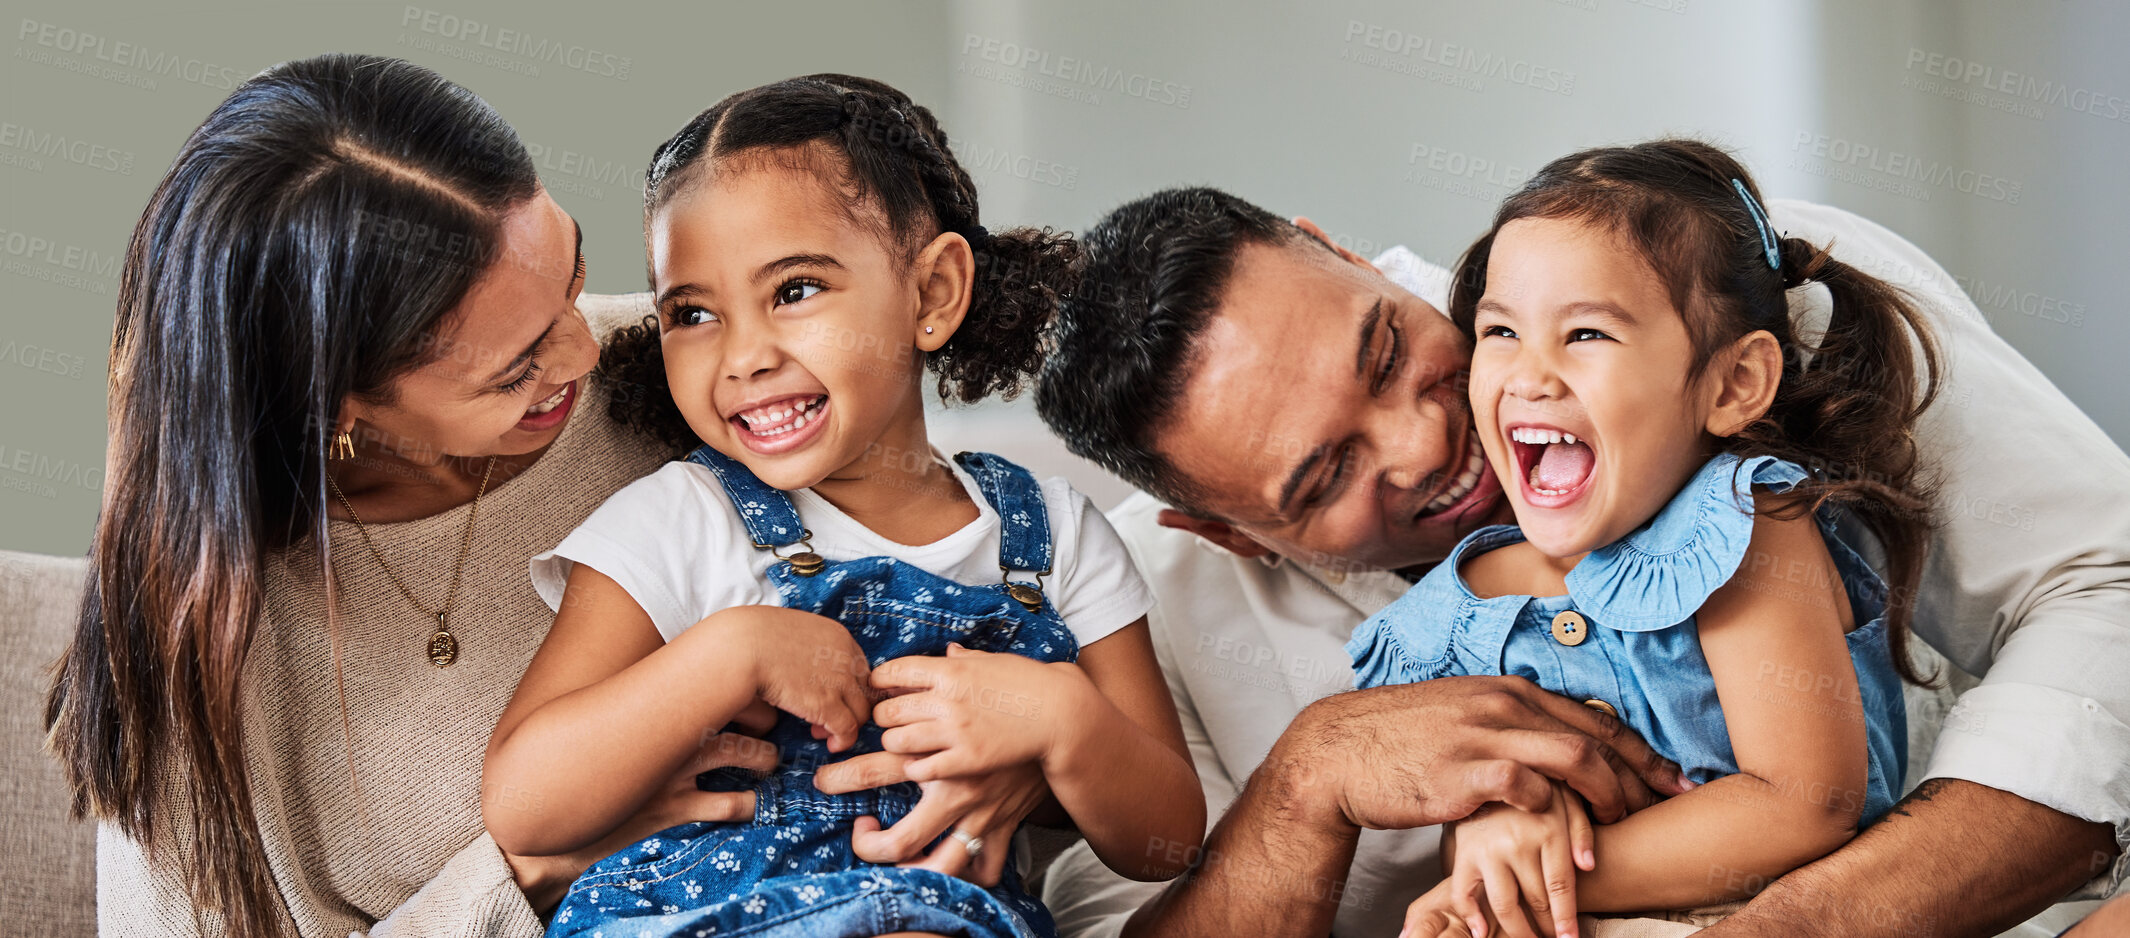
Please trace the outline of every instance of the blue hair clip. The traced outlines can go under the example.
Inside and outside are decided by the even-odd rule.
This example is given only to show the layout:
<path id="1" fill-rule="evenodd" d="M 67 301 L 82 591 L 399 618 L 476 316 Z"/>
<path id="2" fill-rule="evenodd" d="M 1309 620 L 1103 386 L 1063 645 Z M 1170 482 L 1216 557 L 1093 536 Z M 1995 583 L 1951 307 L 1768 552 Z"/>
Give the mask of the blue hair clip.
<path id="1" fill-rule="evenodd" d="M 1755 222 L 1767 261 L 1771 269 L 1779 270 L 1781 266 L 1780 258 L 1779 243 L 1765 212 L 1740 179 L 1733 178 L 1731 182 L 1743 201 Z"/>

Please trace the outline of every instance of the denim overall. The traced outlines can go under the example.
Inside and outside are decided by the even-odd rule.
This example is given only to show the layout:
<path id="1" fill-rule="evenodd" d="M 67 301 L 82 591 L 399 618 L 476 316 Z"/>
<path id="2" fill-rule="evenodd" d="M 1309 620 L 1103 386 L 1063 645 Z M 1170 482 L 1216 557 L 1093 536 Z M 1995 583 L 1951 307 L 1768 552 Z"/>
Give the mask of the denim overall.
<path id="1" fill-rule="evenodd" d="M 1745 562 L 1754 523 L 1752 489 L 1785 492 L 1807 477 L 1803 467 L 1772 457 L 1722 455 L 1709 460 L 1658 515 L 1620 541 L 1588 553 L 1567 576 L 1568 595 L 1476 597 L 1459 572 L 1463 559 L 1524 540 L 1515 526 L 1488 526 L 1472 533 L 1401 598 L 1359 626 L 1347 646 L 1361 687 L 1409 683 L 1455 674 L 1514 675 L 1618 717 L 1699 784 L 1739 771 L 1714 681 L 1700 648 L 1696 612 Z M 1869 772 L 1862 790 L 1804 794 L 1855 806 L 1865 825 L 1883 816 L 1900 796 L 1907 756 L 1903 694 L 1889 646 L 1886 585 L 1843 537 L 1841 513 L 1828 508 L 1815 517 L 1858 625 L 1845 635 L 1864 723 Z M 1820 676 L 1775 673 L 1767 680 L 1816 683 Z M 1830 583 L 1801 582 L 1795 590 L 1831 589 Z M 1828 707 L 1850 703 L 1828 697 Z"/>
<path id="2" fill-rule="evenodd" d="M 905 930 L 979 938 L 1053 937 L 1056 928 L 1047 911 L 1025 891 L 1011 862 L 991 890 L 934 871 L 870 865 L 851 852 L 852 822 L 868 814 L 890 827 L 917 805 L 919 788 L 909 782 L 841 795 L 820 793 L 812 781 L 818 766 L 880 749 L 881 728 L 868 722 L 852 750 L 833 755 L 801 719 L 782 713 L 767 739 L 783 753 L 778 769 L 764 779 L 738 769 L 720 769 L 698 776 L 700 789 L 755 792 L 756 812 L 752 823 L 693 822 L 668 829 L 597 862 L 573 883 L 546 932 L 548 936 L 751 936 L 755 938 L 865 938 Z M 1001 572 L 1034 571 L 1035 583 L 1007 581 L 977 585 L 959 584 L 885 555 L 831 563 L 806 549 L 807 533 L 788 495 L 761 482 L 741 464 L 705 446 L 686 457 L 716 474 L 756 545 L 782 559 L 767 572 L 784 606 L 835 618 L 846 626 L 873 668 L 899 656 L 944 654 L 948 642 L 1050 662 L 1076 660 L 1078 643 L 1040 588 L 1041 575 L 1051 571 L 1052 543 L 1042 491 L 1028 471 L 994 455 L 967 452 L 956 457 L 1000 517 Z"/>

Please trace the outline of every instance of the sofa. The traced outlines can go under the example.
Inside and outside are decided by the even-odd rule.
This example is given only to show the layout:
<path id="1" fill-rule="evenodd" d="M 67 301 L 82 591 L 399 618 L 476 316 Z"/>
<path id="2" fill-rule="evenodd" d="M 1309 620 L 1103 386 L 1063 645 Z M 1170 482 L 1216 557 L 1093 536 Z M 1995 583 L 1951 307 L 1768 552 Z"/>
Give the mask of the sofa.
<path id="1" fill-rule="evenodd" d="M 43 751 L 43 710 L 52 669 L 73 631 L 86 569 L 86 561 L 0 550 L 0 693 L 0 710 L 5 722 L 4 754 L 6 771 L 0 787 L 6 815 L 4 834 L 0 834 L 0 934 L 63 938 L 93 935 L 95 928 L 95 842 L 93 825 L 68 818 L 68 800 L 57 763 Z M 1958 689 L 1972 684 L 1956 675 L 1952 687 L 1929 691 L 1909 687 L 1912 779 L 1927 761 L 1929 746 Z M 2042 938 L 2058 934 L 2098 903 L 2064 903 L 2001 937 Z M 1039 844 L 1040 853 L 1053 853 L 1059 843 Z"/>
<path id="2" fill-rule="evenodd" d="M 0 739 L 0 757 L 5 759 L 5 775 L 0 777 L 0 800 L 5 800 L 4 830 L 0 830 L 0 933 L 65 938 L 95 934 L 95 832 L 92 824 L 69 819 L 69 801 L 58 763 L 44 751 L 44 698 L 51 681 L 51 665 L 58 660 L 72 634 L 87 567 L 84 559 L 0 551 L 0 670 L 0 721 L 4 721 L 4 739 Z"/>

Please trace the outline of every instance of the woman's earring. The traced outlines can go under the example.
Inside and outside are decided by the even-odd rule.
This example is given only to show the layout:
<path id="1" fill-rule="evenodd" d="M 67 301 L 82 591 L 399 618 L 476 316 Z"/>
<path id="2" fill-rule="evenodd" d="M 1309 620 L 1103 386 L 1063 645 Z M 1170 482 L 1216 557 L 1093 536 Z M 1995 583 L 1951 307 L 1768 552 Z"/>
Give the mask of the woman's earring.
<path id="1" fill-rule="evenodd" d="M 926 326 L 924 330 L 925 334 L 932 334 L 934 331 L 934 327 L 930 326 Z"/>
<path id="2" fill-rule="evenodd" d="M 340 460 L 352 458 L 355 454 L 351 433 L 347 432 L 341 432 L 334 437 L 329 447 L 328 458 L 332 460 Z"/>

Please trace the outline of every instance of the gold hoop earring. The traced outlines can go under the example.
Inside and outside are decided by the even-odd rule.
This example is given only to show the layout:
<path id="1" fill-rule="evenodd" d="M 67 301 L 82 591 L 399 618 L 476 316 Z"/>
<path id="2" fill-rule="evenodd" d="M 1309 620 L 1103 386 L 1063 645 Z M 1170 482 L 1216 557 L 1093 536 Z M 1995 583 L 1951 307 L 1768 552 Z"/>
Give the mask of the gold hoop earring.
<path id="1" fill-rule="evenodd" d="M 330 444 L 328 452 L 328 460 L 341 460 L 353 458 L 356 453 L 350 432 L 341 432 L 334 437 Z"/>

